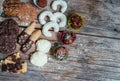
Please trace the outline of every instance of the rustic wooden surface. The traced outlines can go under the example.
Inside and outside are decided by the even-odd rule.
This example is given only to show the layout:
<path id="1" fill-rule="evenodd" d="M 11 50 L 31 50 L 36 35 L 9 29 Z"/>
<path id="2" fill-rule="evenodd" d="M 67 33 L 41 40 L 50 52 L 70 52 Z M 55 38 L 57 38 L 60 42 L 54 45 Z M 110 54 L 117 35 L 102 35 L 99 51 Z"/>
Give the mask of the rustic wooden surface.
<path id="1" fill-rule="evenodd" d="M 119 65 L 120 57 L 120 0 L 65 0 L 68 4 L 68 9 L 65 15 L 69 15 L 70 13 L 79 12 L 84 17 L 85 21 L 85 25 L 83 29 L 79 31 L 75 32 L 77 33 L 77 40 L 71 45 L 65 46 L 68 47 L 69 53 L 69 57 L 67 61 L 62 61 L 62 62 L 54 60 L 50 56 L 48 52 L 48 56 L 49 60 L 48 63 L 43 67 L 38 67 L 31 65 L 27 59 L 28 65 L 28 72 L 24 74 L 19 75 L 4 73 L 0 72 L 0 81 L 49 81 L 120 81 L 120 63 Z M 56 36 L 55 34 L 52 38 L 48 38 L 52 43 L 57 42 Z M 0 17 L 0 21 L 4 20 L 6 18 Z M 49 10 L 50 2 L 53 0 L 49 0 L 48 7 Z M 0 58 L 2 59 L 5 56 L 1 54 Z M 19 23 L 20 25 L 24 25 L 25 24 Z M 44 38 L 43 36 L 40 38 Z"/>

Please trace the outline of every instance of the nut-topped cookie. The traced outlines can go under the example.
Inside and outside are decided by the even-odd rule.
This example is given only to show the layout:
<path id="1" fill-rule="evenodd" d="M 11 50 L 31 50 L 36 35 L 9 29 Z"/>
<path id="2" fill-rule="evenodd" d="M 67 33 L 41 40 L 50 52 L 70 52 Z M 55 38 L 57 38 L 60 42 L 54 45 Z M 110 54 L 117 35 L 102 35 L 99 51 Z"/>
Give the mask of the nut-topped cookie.
<path id="1" fill-rule="evenodd" d="M 76 39 L 76 34 L 74 32 L 70 31 L 63 31 L 58 33 L 58 38 L 61 43 L 65 44 L 69 45 L 67 44 L 72 44 Z"/>
<path id="2" fill-rule="evenodd" d="M 61 60 L 59 61 L 65 60 L 68 56 L 68 52 L 67 48 L 58 43 L 55 43 L 51 50 L 51 55 L 57 60 Z"/>

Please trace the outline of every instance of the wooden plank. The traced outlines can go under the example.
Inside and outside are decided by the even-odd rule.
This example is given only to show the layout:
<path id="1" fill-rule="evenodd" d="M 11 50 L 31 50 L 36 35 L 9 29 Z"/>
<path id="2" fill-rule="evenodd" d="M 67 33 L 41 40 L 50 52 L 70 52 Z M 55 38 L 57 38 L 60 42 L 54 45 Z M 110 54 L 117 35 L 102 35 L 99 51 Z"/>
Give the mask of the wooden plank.
<path id="1" fill-rule="evenodd" d="M 52 80 L 57 81 L 71 80 L 72 77 L 72 80 L 79 80 L 93 81 L 105 79 L 106 81 L 110 79 L 117 81 L 117 80 L 119 81 L 120 79 L 120 69 L 119 64 L 120 58 L 119 60 L 120 54 L 119 56 L 120 50 L 120 40 L 111 39 L 103 38 L 96 37 L 90 36 L 81 35 L 77 34 L 77 39 L 74 43 L 70 45 L 66 45 L 69 51 L 69 57 L 67 61 L 60 62 L 53 59 L 51 57 L 48 52 L 48 55 L 49 59 L 48 64 L 47 64 L 43 67 L 38 67 L 34 66 L 29 63 L 28 64 L 28 70 L 27 75 L 31 75 L 29 72 L 29 71 L 37 74 L 38 76 L 39 72 L 43 74 L 46 78 L 52 81 Z M 52 33 L 55 35 L 52 37 L 51 38 L 51 42 L 53 43 L 57 41 L 56 33 Z M 8 75 L 1 73 L 0 74 L 2 76 L 8 76 Z M 14 77 L 12 74 L 11 77 Z M 23 78 L 22 76 L 21 78 Z M 2 55 L 1 56 L 2 58 Z M 27 76 L 26 77 L 27 79 Z"/>
<path id="2" fill-rule="evenodd" d="M 119 31 L 120 23 L 120 16 L 119 18 L 120 12 L 120 6 L 116 2 L 112 0 L 66 0 L 69 5 L 68 6 L 68 10 L 66 14 L 67 15 L 69 15 L 69 12 L 79 12 L 84 17 L 85 21 L 85 25 L 83 29 L 79 31 L 75 32 L 77 33 L 77 39 L 74 43 L 70 45 L 66 45 L 69 51 L 69 57 L 67 61 L 60 62 L 53 59 L 51 57 L 48 52 L 48 64 L 47 64 L 43 67 L 37 67 L 30 64 L 28 60 L 25 58 L 28 62 L 28 72 L 24 74 L 18 75 L 0 72 L 0 81 L 27 81 L 46 81 L 46 79 L 49 81 L 120 81 L 120 63 L 119 65 L 120 57 L 120 40 L 116 40 L 120 38 L 120 29 Z M 53 37 L 49 38 L 42 36 L 40 37 L 42 38 L 50 40 L 52 43 L 57 42 L 57 37 L 56 33 L 53 33 Z M 22 23 L 17 20 L 20 26 L 21 25 L 25 26 L 27 24 L 23 23 Z M 0 55 L 1 59 L 8 55 Z M 51 0 L 49 0 L 48 7 L 47 6 L 48 10 L 50 5 Z M 0 17 L 0 21 L 4 20 L 5 18 Z M 28 57 L 28 55 L 21 54 L 25 57 Z M 109 2 L 110 1 L 112 1 L 112 3 Z M 104 1 L 109 1 L 107 2 Z M 109 39 L 112 38 L 114 39 Z"/>
<path id="3" fill-rule="evenodd" d="M 120 30 L 120 16 L 119 18 L 120 12 L 120 6 L 116 4 L 120 3 L 118 0 L 69 0 L 68 3 L 69 4 L 71 5 L 68 5 L 68 9 L 67 14 L 70 14 L 70 12 L 72 13 L 77 12 L 82 13 L 80 14 L 84 17 L 85 21 L 85 25 L 84 28 L 79 32 L 83 33 L 86 33 L 92 35 L 104 36 L 116 38 L 120 38 L 120 34 L 119 36 Z M 110 3 L 113 1 L 115 3 Z"/>
<path id="4" fill-rule="evenodd" d="M 9 81 L 7 80 L 12 81 L 47 81 L 47 80 L 41 73 L 36 71 L 37 72 L 31 71 L 26 72 L 28 73 L 17 75 L 18 74 L 6 73 L 0 72 L 0 81 Z"/>
<path id="5" fill-rule="evenodd" d="M 120 56 L 118 52 L 120 52 L 119 49 L 120 49 L 119 44 L 120 40 L 110 39 L 95 37 L 79 35 L 77 35 L 78 38 L 75 43 L 69 46 L 67 46 L 69 51 L 69 57 L 67 61 L 63 61 L 63 62 L 56 61 L 49 56 L 49 62 L 43 67 L 38 69 L 42 72 L 41 73 L 52 81 L 53 80 L 58 81 L 62 81 L 66 80 L 71 81 L 70 79 L 72 78 L 73 81 L 75 80 L 78 81 L 97 81 L 97 80 L 104 81 L 119 81 L 120 79 L 120 75 L 119 58 Z M 30 70 L 34 70 L 35 69 L 38 67 L 36 67 L 33 69 L 33 66 L 32 66 L 28 68 L 30 68 Z M 101 45 L 102 42 L 102 47 Z M 97 60 L 99 61 L 96 61 Z"/>
<path id="6" fill-rule="evenodd" d="M 114 1 L 115 0 L 108 0 L 109 1 L 103 0 L 66 0 L 66 1 L 68 4 L 68 9 L 66 13 L 67 16 L 71 13 L 77 12 L 81 14 L 85 20 L 85 25 L 83 29 L 79 31 L 76 31 L 79 33 L 93 35 L 102 36 L 114 38 L 120 38 L 120 23 L 119 25 L 120 21 L 120 6 L 117 4 L 120 3 L 118 0 Z M 53 11 L 50 8 L 50 4 L 52 0 L 49 0 L 48 7 L 47 5 L 46 10 L 50 10 Z M 29 24 L 19 22 L 20 25 L 27 25 Z M 2 20 L 5 18 L 1 18 L 0 16 L 0 20 Z M 41 12 L 44 9 L 40 9 Z M 111 1 L 113 2 L 111 3 L 110 1 Z"/>

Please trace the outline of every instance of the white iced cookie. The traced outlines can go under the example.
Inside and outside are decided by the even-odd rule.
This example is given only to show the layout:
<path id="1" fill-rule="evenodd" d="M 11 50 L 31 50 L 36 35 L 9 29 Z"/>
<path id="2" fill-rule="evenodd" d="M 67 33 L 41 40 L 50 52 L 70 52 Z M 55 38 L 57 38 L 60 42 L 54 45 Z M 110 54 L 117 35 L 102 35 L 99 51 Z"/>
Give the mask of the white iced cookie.
<path id="1" fill-rule="evenodd" d="M 53 10 L 57 10 L 59 4 L 60 7 L 61 5 L 61 10 L 60 10 L 63 14 L 67 9 L 67 3 L 63 0 L 54 0 L 52 4 L 52 8 Z"/>
<path id="2" fill-rule="evenodd" d="M 44 36 L 48 37 L 52 37 L 52 33 L 48 30 L 52 28 L 53 28 L 54 32 L 58 32 L 59 30 L 59 26 L 56 22 L 50 21 L 52 22 L 49 22 L 43 26 L 43 28 L 42 32 Z"/>
<path id="3" fill-rule="evenodd" d="M 45 19 L 45 17 L 49 17 L 50 21 L 53 21 L 52 16 L 53 18 L 53 13 L 50 11 L 46 11 L 42 12 L 39 16 L 39 22 L 43 25 L 47 23 Z"/>
<path id="4" fill-rule="evenodd" d="M 37 46 L 37 51 L 39 51 L 45 53 L 49 52 L 49 51 L 51 47 L 51 45 L 50 41 L 42 39 L 43 40 L 38 40 L 36 44 Z"/>
<path id="5" fill-rule="evenodd" d="M 30 61 L 33 65 L 39 66 L 43 66 L 47 63 L 48 59 L 47 60 L 47 55 L 41 52 L 36 52 L 31 56 Z"/>
<path id="6" fill-rule="evenodd" d="M 58 23 L 59 27 L 65 27 L 67 23 L 67 18 L 63 13 L 57 12 L 55 14 L 54 12 L 54 17 L 53 18 L 56 23 Z"/>

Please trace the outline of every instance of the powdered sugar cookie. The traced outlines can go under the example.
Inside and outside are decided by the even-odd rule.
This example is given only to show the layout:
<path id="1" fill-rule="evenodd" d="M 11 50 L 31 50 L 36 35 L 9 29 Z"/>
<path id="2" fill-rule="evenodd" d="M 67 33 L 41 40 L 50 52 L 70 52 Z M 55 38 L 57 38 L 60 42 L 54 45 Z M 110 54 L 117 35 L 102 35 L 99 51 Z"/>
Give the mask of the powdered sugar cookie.
<path id="1" fill-rule="evenodd" d="M 44 66 L 47 62 L 48 60 L 47 55 L 41 52 L 36 52 L 31 56 L 30 61 L 33 65 L 40 66 Z"/>
<path id="2" fill-rule="evenodd" d="M 49 51 L 51 47 L 51 45 L 50 41 L 42 39 L 43 40 L 38 40 L 36 44 L 37 46 L 37 50 L 44 53 L 50 52 Z"/>

